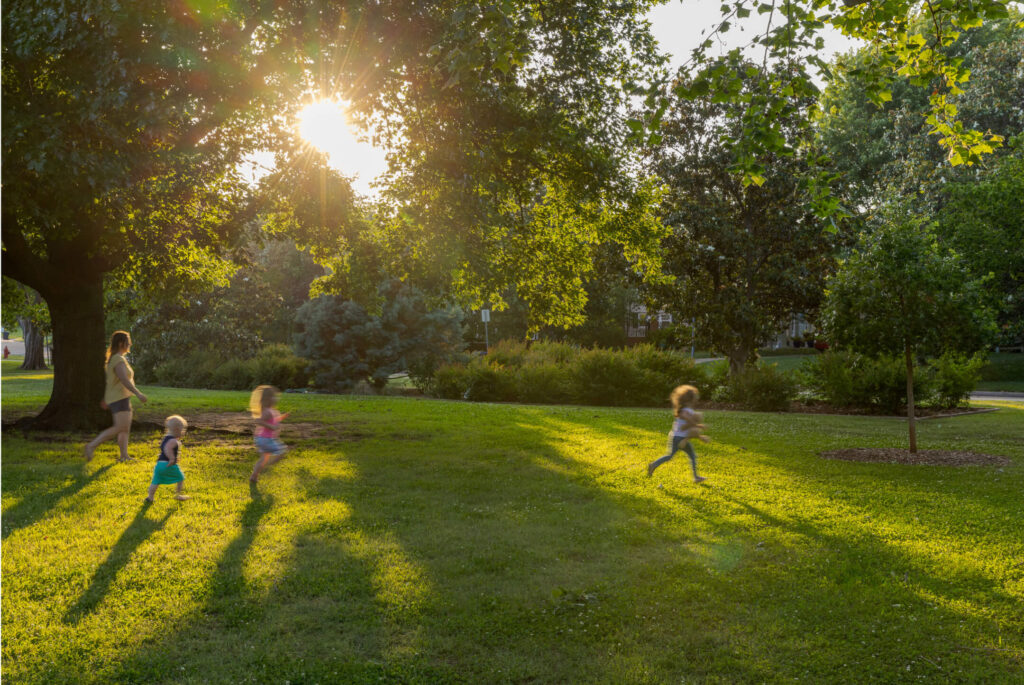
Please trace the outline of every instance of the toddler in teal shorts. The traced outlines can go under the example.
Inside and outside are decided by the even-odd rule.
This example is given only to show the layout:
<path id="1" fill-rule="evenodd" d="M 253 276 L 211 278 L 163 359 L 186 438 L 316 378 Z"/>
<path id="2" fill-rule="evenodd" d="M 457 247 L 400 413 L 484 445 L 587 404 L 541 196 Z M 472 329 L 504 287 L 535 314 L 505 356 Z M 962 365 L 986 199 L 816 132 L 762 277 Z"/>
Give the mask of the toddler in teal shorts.
<path id="1" fill-rule="evenodd" d="M 161 441 L 159 457 L 154 468 L 152 481 L 145 502 L 152 503 L 157 487 L 162 484 L 176 484 L 176 491 L 175 500 L 186 500 L 190 497 L 182 493 L 184 477 L 179 465 L 179 454 L 181 447 L 181 438 L 187 429 L 187 421 L 179 415 L 171 415 L 165 421 L 166 434 Z"/>

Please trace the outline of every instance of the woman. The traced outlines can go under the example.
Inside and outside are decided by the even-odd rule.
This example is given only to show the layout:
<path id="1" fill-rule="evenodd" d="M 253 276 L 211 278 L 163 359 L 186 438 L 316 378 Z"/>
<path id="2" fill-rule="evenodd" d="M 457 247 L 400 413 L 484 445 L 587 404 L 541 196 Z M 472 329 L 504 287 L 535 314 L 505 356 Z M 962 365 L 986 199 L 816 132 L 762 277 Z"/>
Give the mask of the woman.
<path id="1" fill-rule="evenodd" d="M 106 389 L 101 406 L 111 412 L 113 419 L 113 425 L 101 433 L 92 441 L 85 446 L 84 455 L 87 462 L 91 459 L 97 446 L 116 436 L 120 452 L 119 462 L 126 462 L 130 460 L 128 453 L 128 442 L 133 414 L 130 399 L 133 394 L 144 404 L 149 399 L 135 387 L 133 380 L 134 374 L 125 357 L 131 347 L 130 335 L 125 331 L 116 331 L 112 335 L 107 353 L 107 360 L 105 369 L 106 381 Z"/>

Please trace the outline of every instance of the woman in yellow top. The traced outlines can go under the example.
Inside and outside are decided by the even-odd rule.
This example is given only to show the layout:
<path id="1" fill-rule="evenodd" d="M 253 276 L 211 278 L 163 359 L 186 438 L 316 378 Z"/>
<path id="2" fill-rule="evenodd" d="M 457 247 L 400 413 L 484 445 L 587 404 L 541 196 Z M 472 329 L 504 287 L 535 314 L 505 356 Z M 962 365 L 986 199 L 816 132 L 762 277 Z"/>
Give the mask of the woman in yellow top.
<path id="1" fill-rule="evenodd" d="M 125 331 L 116 331 L 112 335 L 107 353 L 107 361 L 105 369 L 106 381 L 106 389 L 101 406 L 111 412 L 113 419 L 113 425 L 101 433 L 92 441 L 85 446 L 84 453 L 86 461 L 90 461 L 97 446 L 116 436 L 120 452 L 119 462 L 129 461 L 128 450 L 129 435 L 133 414 L 130 399 L 133 394 L 143 403 L 149 400 L 133 383 L 133 371 L 125 358 L 131 347 L 130 335 Z"/>

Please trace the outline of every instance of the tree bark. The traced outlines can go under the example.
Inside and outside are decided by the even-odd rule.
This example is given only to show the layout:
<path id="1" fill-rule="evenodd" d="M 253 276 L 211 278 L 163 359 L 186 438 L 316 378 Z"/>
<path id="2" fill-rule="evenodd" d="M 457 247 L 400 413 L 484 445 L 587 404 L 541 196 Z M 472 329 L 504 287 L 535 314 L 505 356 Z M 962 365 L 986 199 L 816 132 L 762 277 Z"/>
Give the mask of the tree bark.
<path id="1" fill-rule="evenodd" d="M 917 453 L 915 416 L 913 383 L 913 359 L 912 348 L 910 344 L 906 342 L 905 347 L 906 377 L 907 379 L 907 414 L 909 434 L 910 453 Z"/>
<path id="2" fill-rule="evenodd" d="M 20 368 L 27 370 L 41 370 L 47 368 L 45 360 L 43 342 L 44 335 L 32 320 L 26 317 L 19 317 L 18 321 L 22 330 L 25 349 L 23 363 Z"/>
<path id="3" fill-rule="evenodd" d="M 53 350 L 54 384 L 49 402 L 39 415 L 27 421 L 27 426 L 34 429 L 83 429 L 92 430 L 107 426 L 111 418 L 99 405 L 105 390 L 104 365 L 104 305 L 102 273 L 91 279 L 70 279 L 67 285 L 53 288 L 46 295 L 53 327 Z"/>

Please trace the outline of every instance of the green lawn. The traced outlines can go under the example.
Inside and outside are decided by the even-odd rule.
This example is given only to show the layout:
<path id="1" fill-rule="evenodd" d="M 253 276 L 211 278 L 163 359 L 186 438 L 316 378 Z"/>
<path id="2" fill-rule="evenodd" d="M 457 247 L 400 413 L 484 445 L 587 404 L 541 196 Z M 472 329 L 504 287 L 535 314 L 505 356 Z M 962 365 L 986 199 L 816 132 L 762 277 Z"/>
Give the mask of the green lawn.
<path id="1" fill-rule="evenodd" d="M 707 485 L 692 485 L 684 461 L 671 462 L 648 481 L 642 467 L 661 452 L 670 419 L 666 411 L 478 404 L 404 398 L 288 394 L 280 402 L 293 432 L 282 437 L 295 448 L 251 493 L 246 480 L 255 456 L 247 435 L 190 431 L 183 460 L 191 502 L 176 503 L 165 486 L 152 507 L 141 507 L 160 436 L 154 431 L 133 433 L 134 464 L 114 464 L 115 446 L 105 445 L 88 466 L 79 459 L 85 436 L 56 434 L 27 437 L 8 427 L 2 437 L 2 643 L 4 682 L 277 683 L 398 682 L 673 682 L 957 682 L 1004 683 L 1024 681 L 1024 405 L 1002 402 L 999 412 L 919 423 L 921 447 L 969 449 L 1011 457 L 1010 467 L 939 468 L 823 461 L 819 450 L 847 446 L 899 446 L 905 442 L 905 423 L 895 419 L 710 412 L 705 417 L 714 442 L 697 447 Z M 151 399 L 143 418 L 243 410 L 248 394 L 144 387 Z M 17 374 L 4 364 L 3 419 L 42 406 L 51 382 L 46 374 Z"/>

